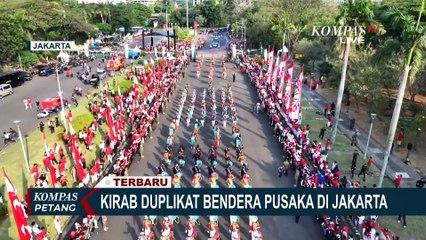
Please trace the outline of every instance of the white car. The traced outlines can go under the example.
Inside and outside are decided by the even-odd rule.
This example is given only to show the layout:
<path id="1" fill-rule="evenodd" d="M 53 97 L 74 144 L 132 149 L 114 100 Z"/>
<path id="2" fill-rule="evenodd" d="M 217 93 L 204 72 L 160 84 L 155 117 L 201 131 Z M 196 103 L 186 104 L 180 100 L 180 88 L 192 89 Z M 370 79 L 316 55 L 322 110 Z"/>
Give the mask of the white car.
<path id="1" fill-rule="evenodd" d="M 43 112 L 37 114 L 37 118 L 39 119 L 48 117 L 50 115 L 48 111 L 47 110 L 43 110 Z"/>

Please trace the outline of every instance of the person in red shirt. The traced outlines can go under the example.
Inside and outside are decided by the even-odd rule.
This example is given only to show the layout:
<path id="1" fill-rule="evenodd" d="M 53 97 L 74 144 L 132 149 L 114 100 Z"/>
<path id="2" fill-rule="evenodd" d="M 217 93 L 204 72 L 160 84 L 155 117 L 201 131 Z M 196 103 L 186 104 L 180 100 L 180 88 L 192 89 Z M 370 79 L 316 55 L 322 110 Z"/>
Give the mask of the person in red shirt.
<path id="1" fill-rule="evenodd" d="M 402 181 L 402 177 L 403 177 L 401 174 L 397 176 L 394 182 L 395 182 L 395 187 L 398 188 L 399 188 Z"/>
<path id="2" fill-rule="evenodd" d="M 373 161 L 372 156 L 369 156 L 368 161 L 367 159 L 368 173 L 372 165 Z"/>
<path id="3" fill-rule="evenodd" d="M 31 173 L 32 177 L 34 178 L 34 182 L 38 182 L 37 181 L 39 177 L 38 164 L 35 163 L 32 168 Z"/>
<path id="4" fill-rule="evenodd" d="M 403 144 L 404 140 L 404 130 L 405 129 L 401 128 L 399 133 L 397 143 L 397 147 L 399 147 Z"/>

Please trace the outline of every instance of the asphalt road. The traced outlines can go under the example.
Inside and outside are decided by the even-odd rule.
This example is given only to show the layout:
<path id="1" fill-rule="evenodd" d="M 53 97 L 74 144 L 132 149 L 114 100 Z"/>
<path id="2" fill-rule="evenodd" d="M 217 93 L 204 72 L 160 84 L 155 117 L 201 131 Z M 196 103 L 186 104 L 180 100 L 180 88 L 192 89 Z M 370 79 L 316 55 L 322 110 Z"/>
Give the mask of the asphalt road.
<path id="1" fill-rule="evenodd" d="M 37 112 L 35 106 L 35 101 L 37 100 L 41 101 L 50 97 L 58 96 L 58 87 L 55 74 L 45 77 L 35 76 L 32 80 L 27 82 L 21 86 L 14 89 L 14 94 L 6 97 L 0 100 L 0 131 L 2 133 L 10 128 L 16 129 L 16 128 L 12 121 L 21 120 L 20 128 L 23 135 L 24 135 L 30 132 L 39 125 L 40 120 L 36 118 Z M 63 93 L 63 97 L 69 99 L 70 101 L 74 86 L 78 86 L 82 88 L 84 95 L 87 89 L 93 89 L 92 85 L 86 85 L 76 78 L 76 72 L 82 72 L 82 67 L 77 67 L 73 69 L 75 75 L 73 78 L 69 78 L 62 74 L 59 75 L 61 87 Z M 25 98 L 33 98 L 33 109 L 25 110 L 25 106 L 23 102 Z M 92 68 L 92 73 L 96 73 L 96 67 L 100 60 L 96 60 L 88 63 Z M 165 38 L 160 36 L 154 36 L 154 45 Z M 3 137 L 0 140 L 0 151 L 4 149 Z M 133 49 L 136 43 L 141 45 L 141 38 L 138 43 L 137 38 L 131 46 Z M 150 37 L 146 39 L 145 38 L 146 44 L 150 44 Z"/>
<path id="2" fill-rule="evenodd" d="M 251 112 L 251 106 L 257 101 L 256 95 L 248 79 L 244 79 L 240 72 L 236 73 L 236 82 L 232 83 L 233 66 L 227 63 L 227 80 L 222 79 L 221 55 L 224 51 L 227 39 L 220 39 L 221 49 L 209 49 L 210 42 L 198 53 L 205 56 L 205 61 L 202 67 L 201 80 L 196 80 L 196 63 L 192 63 L 185 75 L 185 79 L 180 82 L 178 89 L 170 103 L 165 116 L 161 118 L 161 122 L 151 139 L 146 142 L 144 153 L 145 157 L 134 161 L 129 171 L 129 176 L 151 176 L 156 174 L 166 142 L 169 124 L 176 117 L 179 100 L 186 84 L 190 84 L 190 90 L 186 100 L 180 124 L 175 141 L 175 154 L 177 154 L 177 149 L 181 144 L 186 146 L 186 155 L 192 156 L 189 146 L 189 140 L 195 118 L 200 118 L 201 104 L 201 95 L 203 90 L 208 88 L 207 82 L 211 56 L 215 53 L 215 77 L 212 83 L 216 90 L 217 118 L 221 122 L 221 93 L 218 89 L 226 87 L 228 83 L 232 84 L 233 96 L 238 108 L 238 125 L 242 134 L 242 139 L 245 146 L 244 152 L 248 156 L 248 160 L 253 187 L 271 188 L 284 187 L 293 188 L 294 181 L 291 173 L 288 178 L 277 178 L 277 169 L 280 165 L 283 153 L 277 140 L 272 137 L 273 129 L 268 123 L 267 115 L 259 115 Z M 294 216 L 259 216 L 265 240 L 288 239 L 321 239 L 322 233 L 319 225 L 313 217 L 301 217 L 299 224 L 296 224 Z M 95 232 L 92 238 L 98 240 L 121 239 L 129 239 L 136 240 L 142 228 L 143 216 L 109 216 L 107 225 L 110 229 L 106 232 L 100 229 Z M 213 131 L 211 125 L 211 110 L 208 105 L 212 101 L 208 94 L 206 98 L 207 109 L 206 125 L 200 129 L 200 136 L 198 141 L 205 157 L 213 141 Z M 193 88 L 197 91 L 197 98 L 194 113 L 190 127 L 186 127 L 186 120 Z M 219 217 L 221 239 L 230 239 L 229 226 L 229 216 Z M 187 216 L 180 216 L 180 223 L 175 225 L 173 229 L 177 240 L 185 240 L 184 225 L 187 220 Z M 191 162 L 188 158 L 188 162 L 183 170 L 182 187 L 192 187 L 190 183 L 192 179 Z M 200 218 L 201 224 L 197 227 L 198 239 L 208 239 L 207 228 L 208 219 L 204 216 Z M 230 121 L 227 128 L 222 130 L 221 146 L 232 146 Z M 241 226 L 241 239 L 250 239 L 248 224 L 248 215 L 240 218 Z M 219 175 L 219 187 L 225 187 L 224 162 L 219 161 L 218 171 Z M 160 237 L 161 223 L 164 217 L 159 217 L 155 232 L 156 240 Z M 219 150 L 219 160 L 224 159 L 223 151 Z M 208 179 L 204 179 L 202 187 L 208 187 Z M 238 180 L 239 169 L 233 167 Z M 207 177 L 207 171 L 203 166 L 203 175 Z M 237 187 L 241 187 L 240 182 L 236 181 Z M 235 159 L 235 151 L 233 151 L 233 159 Z M 171 168 L 168 173 L 172 174 Z"/>

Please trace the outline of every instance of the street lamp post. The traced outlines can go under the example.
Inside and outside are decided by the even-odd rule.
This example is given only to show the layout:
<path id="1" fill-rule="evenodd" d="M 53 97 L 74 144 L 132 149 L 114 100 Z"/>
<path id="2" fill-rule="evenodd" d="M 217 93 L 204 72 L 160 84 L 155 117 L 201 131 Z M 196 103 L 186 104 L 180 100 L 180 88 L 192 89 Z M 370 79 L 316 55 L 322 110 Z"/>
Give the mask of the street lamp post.
<path id="1" fill-rule="evenodd" d="M 67 132 L 68 134 L 68 129 L 66 120 L 65 109 L 64 103 L 62 95 L 63 91 L 62 93 L 59 77 L 59 73 L 57 69 L 56 70 L 56 76 L 58 87 L 58 93 L 60 98 L 61 106 L 61 112 L 62 114 L 61 119 L 62 119 L 66 134 Z"/>
<path id="2" fill-rule="evenodd" d="M 364 159 L 367 159 L 368 151 L 371 135 L 374 122 L 374 118 L 375 119 L 377 115 L 375 113 L 371 113 L 370 116 L 370 126 L 369 133 L 366 146 L 364 154 Z"/>
<path id="3" fill-rule="evenodd" d="M 188 32 L 189 30 L 189 0 L 187 0 L 186 3 L 186 26 Z"/>
<path id="4" fill-rule="evenodd" d="M 19 120 L 15 120 L 17 121 L 12 122 L 16 125 L 18 133 L 18 136 L 20 140 L 21 146 L 23 153 L 25 162 L 26 164 L 27 170 L 30 174 L 31 170 L 30 172 L 30 167 L 28 158 L 27 153 L 25 149 L 23 140 L 19 125 L 21 121 Z"/>

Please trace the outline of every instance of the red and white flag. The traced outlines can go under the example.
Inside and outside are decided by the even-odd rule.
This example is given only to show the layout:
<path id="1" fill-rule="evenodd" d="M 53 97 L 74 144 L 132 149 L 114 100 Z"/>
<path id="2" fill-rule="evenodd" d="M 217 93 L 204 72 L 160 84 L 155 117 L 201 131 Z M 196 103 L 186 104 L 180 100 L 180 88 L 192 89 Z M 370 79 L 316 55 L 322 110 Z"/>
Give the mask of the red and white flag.
<path id="1" fill-rule="evenodd" d="M 277 56 L 276 61 L 274 65 L 274 68 L 271 81 L 272 85 L 272 90 L 275 91 L 276 89 L 276 85 L 278 84 L 276 84 L 279 71 L 279 56 Z"/>
<path id="2" fill-rule="evenodd" d="M 62 147 L 58 144 L 55 142 L 54 145 L 54 151 L 57 155 L 58 154 L 61 152 Z"/>
<path id="3" fill-rule="evenodd" d="M 49 170 L 51 178 L 51 180 L 53 188 L 56 188 L 57 182 L 56 174 L 56 170 L 54 166 L 51 164 L 50 163 Z"/>
<path id="4" fill-rule="evenodd" d="M 45 151 L 48 156 L 50 152 L 50 147 L 49 149 L 46 138 L 45 132 L 43 132 L 42 135 L 43 138 Z"/>
<path id="5" fill-rule="evenodd" d="M 274 61 L 273 62 L 274 54 L 274 47 L 272 47 L 270 53 L 269 51 L 268 61 L 269 69 L 268 67 L 267 79 L 267 83 L 269 86 L 272 77 Z"/>
<path id="6" fill-rule="evenodd" d="M 278 91 L 278 98 L 282 100 L 284 87 L 286 67 L 287 59 L 287 55 L 285 55 L 282 60 L 279 66 L 279 73 L 280 83 Z"/>
<path id="7" fill-rule="evenodd" d="M 6 188 L 8 192 L 9 200 L 10 201 L 12 210 L 19 236 L 19 240 L 28 240 L 32 239 L 27 220 L 27 216 L 28 217 L 26 213 L 23 205 L 20 201 L 17 195 L 17 192 L 15 188 L 3 168 L 3 176 L 4 174 Z"/>
<path id="8" fill-rule="evenodd" d="M 301 111 L 300 106 L 301 99 L 302 95 L 302 89 L 304 74 L 304 67 L 302 64 L 302 67 L 298 81 L 296 82 L 294 96 L 291 107 L 291 111 L 290 115 L 291 119 L 298 121 L 300 116 Z"/>
<path id="9" fill-rule="evenodd" d="M 291 106 L 292 86 L 293 73 L 294 69 L 294 61 L 292 61 L 289 66 L 288 69 L 288 73 L 285 77 L 284 79 L 285 81 L 285 89 L 284 96 L 283 107 L 288 110 Z"/>

